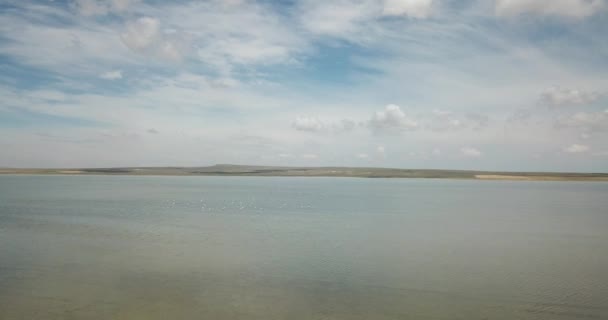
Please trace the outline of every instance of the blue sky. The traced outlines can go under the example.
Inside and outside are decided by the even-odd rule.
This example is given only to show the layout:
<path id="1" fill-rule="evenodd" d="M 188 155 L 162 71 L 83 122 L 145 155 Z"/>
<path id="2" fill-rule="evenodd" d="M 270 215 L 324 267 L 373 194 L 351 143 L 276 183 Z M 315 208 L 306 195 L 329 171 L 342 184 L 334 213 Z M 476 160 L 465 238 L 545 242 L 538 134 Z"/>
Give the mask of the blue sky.
<path id="1" fill-rule="evenodd" d="M 200 1 L 93 0 L 20 1 L 5 0 L 0 3 L 0 167 L 198 166 L 219 163 L 320 166 L 324 165 L 503 170 L 608 171 L 608 2 L 604 0 L 320 0 L 266 1 L 230 0 Z"/>

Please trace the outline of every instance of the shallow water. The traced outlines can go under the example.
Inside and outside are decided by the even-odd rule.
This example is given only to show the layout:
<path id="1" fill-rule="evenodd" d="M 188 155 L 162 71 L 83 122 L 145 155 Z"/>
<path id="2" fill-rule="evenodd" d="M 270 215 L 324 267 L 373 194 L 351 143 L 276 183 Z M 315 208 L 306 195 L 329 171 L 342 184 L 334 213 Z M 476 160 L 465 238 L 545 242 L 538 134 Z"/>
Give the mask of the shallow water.
<path id="1" fill-rule="evenodd" d="M 80 176 L 0 176 L 0 319 L 404 319 L 608 319 L 608 183 L 423 180 L 323 178 L 186 177 Z"/>

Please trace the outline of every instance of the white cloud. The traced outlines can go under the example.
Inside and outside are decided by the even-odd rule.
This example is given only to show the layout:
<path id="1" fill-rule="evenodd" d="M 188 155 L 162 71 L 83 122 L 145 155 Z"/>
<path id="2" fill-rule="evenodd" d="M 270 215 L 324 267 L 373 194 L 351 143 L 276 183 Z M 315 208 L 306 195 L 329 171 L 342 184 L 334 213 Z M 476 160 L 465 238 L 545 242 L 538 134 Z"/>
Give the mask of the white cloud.
<path id="1" fill-rule="evenodd" d="M 177 61 L 181 60 L 182 56 L 178 49 L 177 49 L 176 45 L 170 42 L 165 42 L 160 45 L 158 53 L 159 57 L 171 61 Z"/>
<path id="2" fill-rule="evenodd" d="M 386 158 L 386 148 L 384 146 L 380 145 L 381 146 L 377 146 L 376 151 L 377 154 L 379 158 L 384 159 Z"/>
<path id="3" fill-rule="evenodd" d="M 39 99 L 46 102 L 61 102 L 66 100 L 67 98 L 66 94 L 62 92 L 51 90 L 36 90 L 38 91 L 34 91 L 30 92 L 29 96 L 35 99 Z M 6 95 L 5 98 L 7 98 Z"/>
<path id="4" fill-rule="evenodd" d="M 422 19 L 427 18 L 432 14 L 433 0 L 336 0 L 332 1 L 318 0 L 305 0 L 300 2 L 298 16 L 302 25 L 313 34 L 324 35 L 341 38 L 355 42 L 363 40 L 370 40 L 374 38 L 373 34 L 381 29 L 382 18 L 386 16 L 403 17 Z"/>
<path id="5" fill-rule="evenodd" d="M 309 50 L 310 40 L 304 36 L 294 23 L 290 23 L 278 12 L 273 7 L 254 1 L 242 1 L 229 3 L 214 1 L 199 1 L 180 6 L 168 6 L 167 12 L 159 13 L 162 21 L 168 25 L 181 27 L 185 38 L 192 43 L 194 54 L 200 61 L 206 65 L 217 69 L 222 75 L 227 76 L 232 72 L 235 66 L 246 65 L 254 65 L 297 64 L 301 54 L 305 53 Z"/>
<path id="6" fill-rule="evenodd" d="M 317 132 L 325 130 L 325 126 L 318 118 L 312 117 L 306 117 L 300 116 L 302 117 L 298 117 L 293 121 L 292 126 L 297 130 L 304 131 Z"/>
<path id="7" fill-rule="evenodd" d="M 357 158 L 362 159 L 368 159 L 369 157 L 369 155 L 365 153 L 360 153 L 356 155 Z"/>
<path id="8" fill-rule="evenodd" d="M 439 148 L 434 148 L 431 153 L 432 153 L 432 155 L 436 156 L 440 156 L 442 152 L 441 151 Z"/>
<path id="9" fill-rule="evenodd" d="M 97 76 L 108 69 L 136 62 L 128 56 L 129 50 L 122 45 L 120 38 L 116 36 L 116 30 L 113 26 L 101 24 L 89 20 L 76 17 L 68 11 L 53 7 L 46 7 L 22 1 L 27 14 L 11 14 L 8 10 L 0 11 L 0 35 L 6 41 L 0 41 L 0 54 L 8 56 L 23 65 L 32 66 L 61 75 Z M 60 19 L 66 23 L 49 23 L 49 19 Z M 43 10 L 42 13 L 36 10 Z"/>
<path id="10" fill-rule="evenodd" d="M 549 87 L 540 94 L 540 102 L 541 104 L 553 107 L 564 106 L 573 106 L 590 104 L 598 100 L 600 96 L 598 93 L 575 89 L 559 87 Z"/>
<path id="11" fill-rule="evenodd" d="M 452 112 L 438 109 L 434 109 L 432 112 L 432 116 L 427 125 L 429 129 L 436 131 L 440 131 L 460 129 L 464 127 L 463 121 L 457 118 Z"/>
<path id="12" fill-rule="evenodd" d="M 582 129 L 588 131 L 604 131 L 608 130 L 608 112 L 579 112 L 575 114 L 564 118 L 558 119 L 556 123 L 556 127 L 569 128 L 573 128 Z"/>
<path id="13" fill-rule="evenodd" d="M 174 32 L 163 32 L 159 19 L 150 17 L 141 17 L 126 24 L 126 29 L 121 35 L 121 39 L 126 46 L 133 51 L 140 54 L 144 54 L 170 61 L 180 61 L 182 57 L 181 47 L 188 46 L 180 43 L 179 35 Z"/>
<path id="14" fill-rule="evenodd" d="M 204 1 L 143 3 L 136 6 L 131 4 L 141 1 L 113 0 L 99 1 L 74 1 L 70 4 L 75 11 L 90 15 L 100 15 L 129 10 L 128 14 L 102 19 L 83 19 L 58 5 L 19 1 L 22 12 L 13 15 L 10 11 L 0 12 L 0 34 L 9 41 L 0 42 L 0 54 L 6 55 L 29 65 L 48 67 L 63 74 L 85 73 L 97 76 L 108 68 L 146 67 L 159 62 L 182 62 L 188 58 L 192 65 L 199 64 L 220 78 L 231 78 L 236 65 L 249 67 L 255 64 L 297 64 L 300 56 L 311 50 L 311 41 L 296 24 L 288 21 L 274 7 L 251 1 L 235 2 L 229 5 L 222 1 Z M 141 55 L 157 58 L 159 61 L 152 61 L 129 54 L 135 52 Z M 57 19 L 66 23 L 54 23 Z"/>
<path id="15" fill-rule="evenodd" d="M 577 144 L 573 144 L 569 146 L 564 148 L 563 151 L 569 153 L 584 153 L 590 150 L 590 147 L 585 145 Z"/>
<path id="16" fill-rule="evenodd" d="M 383 15 L 392 16 L 407 16 L 415 18 L 427 18 L 431 13 L 432 6 L 433 0 L 385 0 L 384 3 L 383 12 L 382 10 Z"/>
<path id="17" fill-rule="evenodd" d="M 576 18 L 583 18 L 594 14 L 604 7 L 603 0 L 496 0 L 495 7 L 496 14 L 500 16 L 512 16 L 529 13 L 533 14 L 557 16 Z"/>
<path id="18" fill-rule="evenodd" d="M 384 110 L 375 112 L 367 124 L 373 129 L 379 131 L 393 131 L 412 130 L 418 128 L 418 123 L 413 119 L 409 117 L 403 112 L 399 106 L 392 104 L 388 104 Z"/>
<path id="19" fill-rule="evenodd" d="M 151 128 L 147 130 L 148 133 L 153 134 L 159 134 L 159 131 L 158 130 L 154 128 Z"/>
<path id="20" fill-rule="evenodd" d="M 310 151 L 322 155 L 322 163 L 345 165 L 363 151 L 375 165 L 461 167 L 471 166 L 509 169 L 525 149 L 561 151 L 565 141 L 586 144 L 598 150 L 606 150 L 607 113 L 590 111 L 600 104 L 594 92 L 606 86 L 601 66 L 594 67 L 602 48 L 598 24 L 566 24 L 577 37 L 552 37 L 550 41 L 531 42 L 523 35 L 530 26 L 541 33 L 545 20 L 505 25 L 499 31 L 480 22 L 479 11 L 441 10 L 440 1 L 434 1 L 427 12 L 417 13 L 409 5 L 424 1 L 344 0 L 315 2 L 329 8 L 324 30 L 312 30 L 318 20 L 299 21 L 299 6 L 277 6 L 266 1 L 215 0 L 175 2 L 148 1 L 119 15 L 107 9 L 110 16 L 85 18 L 57 3 L 12 1 L 18 9 L 0 13 L 0 33 L 6 41 L 0 41 L 0 54 L 17 63 L 1 67 L 0 80 L 15 91 L 10 99 L 2 92 L 4 111 L 13 108 L 43 114 L 102 123 L 141 134 L 140 138 L 156 141 L 145 148 L 159 148 L 139 159 L 159 159 L 171 154 L 173 161 L 201 161 L 200 150 L 224 163 L 248 153 L 241 162 L 265 156 L 275 161 L 294 155 L 283 163 L 306 163 L 301 155 Z M 536 108 L 528 126 L 503 131 L 500 125 L 487 126 L 488 119 L 502 119 L 510 110 L 527 106 L 539 94 L 538 83 L 551 83 L 555 79 L 589 91 L 554 88 L 544 103 L 553 105 L 592 104 L 585 113 L 561 109 L 550 115 L 545 108 Z M 454 161 L 449 149 L 459 156 L 463 145 L 486 146 L 506 151 L 504 159 L 491 152 L 478 161 Z M 238 132 L 260 133 L 282 142 L 241 148 L 241 141 L 224 138 Z M 340 59 L 337 81 L 322 81 L 323 67 L 334 63 Z M 33 92 L 27 87 L 22 87 L 33 76 L 51 92 Z M 386 99 L 420 107 L 415 109 L 383 107 Z M 420 128 L 405 135 L 372 135 L 370 131 L 399 131 Z M 117 162 L 128 161 L 110 147 L 99 146 Z M 26 141 L 29 128 L 9 129 L 3 131 L 23 132 L 17 141 Z M 414 149 L 426 162 L 403 158 Z M 118 85 L 98 78 L 119 79 L 122 75 L 129 80 Z M 356 42 L 347 44 L 322 36 L 327 34 Z M 445 157 L 432 157 L 434 147 L 442 149 Z M 89 16 L 100 15 L 104 9 L 91 7 Z M 147 128 L 159 128 L 163 135 L 147 134 Z M 262 81 L 277 81 L 272 87 L 257 85 Z M 562 169 L 558 161 L 547 164 L 547 168 Z M 437 17 L 428 21 L 413 20 L 415 16 Z M 110 0 L 93 2 L 110 9 Z M 53 130 L 68 135 L 68 125 Z M 550 126 L 558 122 L 566 128 L 558 131 Z M 384 144 L 390 152 L 389 160 L 381 160 L 385 153 Z M 194 136 L 207 143 L 186 142 Z M 161 60 L 182 61 L 182 65 L 168 64 Z M 431 124 L 449 132 L 435 133 Z M 333 135 L 329 133 L 352 130 L 351 134 Z M 489 116 L 469 114 L 482 109 Z M 581 163 L 572 162 L 571 168 L 578 170 Z M 29 67 L 41 73 L 30 76 Z M 68 153 L 76 157 L 85 151 Z M 259 68 L 268 64 L 286 65 Z M 310 135 L 296 130 L 320 133 Z M 470 132 L 483 127 L 485 132 Z M 436 88 L 444 88 L 439 95 Z"/>
<path id="21" fill-rule="evenodd" d="M 374 13 L 380 9 L 377 3 L 366 1 L 343 0 L 329 1 L 308 0 L 300 3 L 299 14 L 301 24 L 309 31 L 315 34 L 321 34 L 342 37 L 346 37 L 361 30 L 362 25 L 369 21 L 374 17 Z"/>
<path id="22" fill-rule="evenodd" d="M 114 80 L 121 79 L 123 78 L 122 71 L 123 70 L 114 70 L 110 71 L 100 74 L 100 78 L 108 80 Z"/>
<path id="23" fill-rule="evenodd" d="M 81 15 L 86 16 L 105 15 L 111 12 L 114 13 L 118 13 L 126 11 L 133 3 L 139 0 L 74 0 L 73 5 L 76 9 Z"/>
<path id="24" fill-rule="evenodd" d="M 222 77 L 224 78 L 219 78 L 212 81 L 211 83 L 214 87 L 221 88 L 232 88 L 237 87 L 240 83 L 240 81 L 236 79 L 232 78 Z"/>
<path id="25" fill-rule="evenodd" d="M 474 113 L 469 113 L 463 116 L 459 116 L 449 111 L 437 109 L 434 109 L 430 117 L 426 122 L 426 128 L 435 131 L 447 131 L 465 129 L 479 130 L 485 128 L 489 122 L 489 117 L 485 115 Z"/>
<path id="26" fill-rule="evenodd" d="M 290 54 L 290 48 L 279 44 L 274 44 L 252 39 L 251 40 L 235 39 L 223 40 L 219 45 L 221 49 L 215 54 L 220 54 L 234 63 L 244 64 L 251 63 L 264 63 L 273 64 L 279 61 L 286 61 Z M 200 53 L 202 58 L 206 55 L 201 51 Z"/>
<path id="27" fill-rule="evenodd" d="M 474 113 L 469 113 L 465 115 L 465 119 L 467 126 L 475 130 L 479 130 L 484 128 L 487 127 L 490 121 L 490 118 L 486 115 Z"/>
<path id="28" fill-rule="evenodd" d="M 335 133 L 349 131 L 353 130 L 357 124 L 353 120 L 347 119 L 343 119 L 339 121 L 322 121 L 316 117 L 302 116 L 298 116 L 292 123 L 292 127 L 297 130 L 301 131 L 318 132 L 330 132 Z"/>
<path id="29" fill-rule="evenodd" d="M 356 126 L 357 125 L 356 122 L 350 119 L 342 119 L 340 122 L 333 125 L 335 131 L 349 131 L 353 130 Z"/>
<path id="30" fill-rule="evenodd" d="M 114 11 L 120 12 L 125 11 L 130 7 L 140 1 L 141 0 L 112 0 L 111 2 L 111 6 Z"/>
<path id="31" fill-rule="evenodd" d="M 453 114 L 451 111 L 444 110 L 438 109 L 433 109 L 432 114 L 435 116 L 441 117 L 445 116 L 449 116 Z"/>
<path id="32" fill-rule="evenodd" d="M 160 38 L 160 23 L 158 19 L 149 17 L 141 17 L 136 20 L 127 24 L 125 32 L 121 34 L 121 38 L 125 45 L 134 51 L 139 52 L 146 50 L 155 45 Z"/>
<path id="33" fill-rule="evenodd" d="M 74 4 L 77 9 L 79 13 L 85 16 L 98 15 L 105 15 L 108 11 L 108 7 L 104 1 L 90 0 L 75 0 Z"/>
<path id="34" fill-rule="evenodd" d="M 319 158 L 319 156 L 315 154 L 303 154 L 301 157 L 305 159 L 311 160 L 315 160 Z"/>
<path id="35" fill-rule="evenodd" d="M 461 154 L 466 157 L 471 157 L 476 158 L 482 156 L 482 152 L 475 148 L 471 147 L 464 147 L 460 149 Z"/>

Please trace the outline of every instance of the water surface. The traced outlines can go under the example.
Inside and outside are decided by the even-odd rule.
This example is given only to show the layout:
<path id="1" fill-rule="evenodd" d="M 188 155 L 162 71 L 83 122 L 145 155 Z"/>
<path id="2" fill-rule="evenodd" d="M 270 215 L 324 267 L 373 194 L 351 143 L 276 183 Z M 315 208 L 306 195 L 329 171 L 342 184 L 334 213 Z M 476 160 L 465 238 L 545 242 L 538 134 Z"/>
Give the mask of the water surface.
<path id="1" fill-rule="evenodd" d="M 72 176 L 8 176 L 0 176 L 0 319 L 456 319 L 608 319 L 608 183 L 427 180 L 323 178 Z"/>

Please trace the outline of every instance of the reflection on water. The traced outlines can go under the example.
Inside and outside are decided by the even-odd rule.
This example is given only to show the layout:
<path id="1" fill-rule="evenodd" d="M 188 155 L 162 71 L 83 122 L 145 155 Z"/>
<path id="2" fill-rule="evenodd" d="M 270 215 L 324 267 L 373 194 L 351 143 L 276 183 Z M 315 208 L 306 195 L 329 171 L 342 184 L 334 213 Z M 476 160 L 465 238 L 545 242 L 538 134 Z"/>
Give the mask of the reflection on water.
<path id="1" fill-rule="evenodd" d="M 35 176 L 0 176 L 0 319 L 482 319 L 608 319 L 608 183 L 498 182 L 324 178 Z"/>

